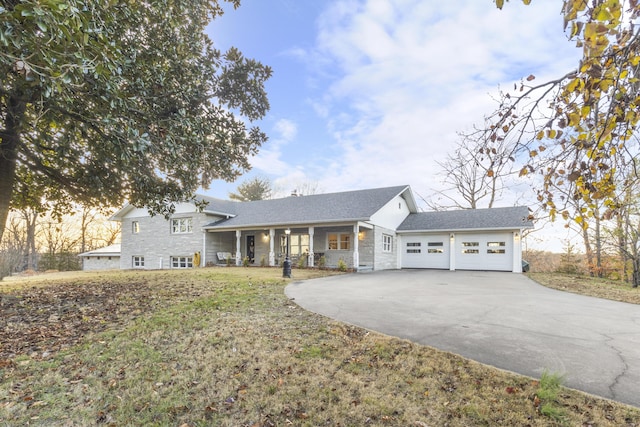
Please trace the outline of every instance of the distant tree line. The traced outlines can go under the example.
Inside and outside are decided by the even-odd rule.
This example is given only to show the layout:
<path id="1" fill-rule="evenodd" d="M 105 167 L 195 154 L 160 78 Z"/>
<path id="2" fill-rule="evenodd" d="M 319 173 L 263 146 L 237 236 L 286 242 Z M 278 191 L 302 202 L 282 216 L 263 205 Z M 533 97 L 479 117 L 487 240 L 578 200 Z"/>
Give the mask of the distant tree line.
<path id="1" fill-rule="evenodd" d="M 78 270 L 82 267 L 78 254 L 116 243 L 120 233 L 120 224 L 108 220 L 104 213 L 97 210 L 83 207 L 77 207 L 65 216 L 56 216 L 28 208 L 12 211 L 9 216 L 0 248 L 0 277 L 29 270 L 38 271 L 57 270 L 61 271 Z"/>

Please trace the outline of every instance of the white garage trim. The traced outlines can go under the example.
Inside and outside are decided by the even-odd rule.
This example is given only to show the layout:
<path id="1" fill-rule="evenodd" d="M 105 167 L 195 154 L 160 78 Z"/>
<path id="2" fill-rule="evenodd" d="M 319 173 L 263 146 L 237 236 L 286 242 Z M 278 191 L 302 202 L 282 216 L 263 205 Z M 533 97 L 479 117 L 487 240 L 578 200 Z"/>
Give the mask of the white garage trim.
<path id="1" fill-rule="evenodd" d="M 520 231 L 511 231 L 497 230 L 495 231 L 447 233 L 417 233 L 405 234 L 401 235 L 400 256 L 400 263 L 402 268 L 415 268 L 465 270 L 480 270 L 521 272 L 521 258 Z"/>

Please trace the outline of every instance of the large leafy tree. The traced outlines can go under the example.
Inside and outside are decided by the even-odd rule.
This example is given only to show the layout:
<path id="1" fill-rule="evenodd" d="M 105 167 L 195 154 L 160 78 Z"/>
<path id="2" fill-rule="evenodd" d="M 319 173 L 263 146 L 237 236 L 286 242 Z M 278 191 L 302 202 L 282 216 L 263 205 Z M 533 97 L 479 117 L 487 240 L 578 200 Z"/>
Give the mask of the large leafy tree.
<path id="1" fill-rule="evenodd" d="M 270 68 L 245 57 L 234 47 L 224 53 L 215 49 L 203 29 L 224 11 L 217 0 L 155 0 L 151 2 L 128 0 L 1 0 L 0 5 L 0 225 L 3 231 L 9 209 L 46 201 L 60 213 L 76 202 L 90 206 L 119 204 L 126 200 L 137 206 L 148 206 L 153 212 L 168 214 L 172 208 L 170 201 L 189 199 L 200 185 L 206 186 L 215 178 L 232 180 L 249 167 L 247 160 L 267 138 L 257 127 L 248 128 L 246 122 L 261 118 L 269 108 L 263 84 L 271 73 Z M 226 0 L 236 8 L 240 0 Z"/>
<path id="2" fill-rule="evenodd" d="M 493 124 L 486 130 L 489 141 L 508 139 L 518 144 L 529 156 L 529 163 L 521 169 L 521 175 L 539 173 L 543 178 L 538 197 L 553 217 L 558 214 L 571 218 L 585 228 L 590 217 L 596 216 L 601 209 L 618 209 L 616 196 L 626 185 L 626 180 L 616 179 L 616 169 L 640 154 L 640 148 L 633 136 L 637 131 L 640 114 L 640 5 L 637 0 L 564 0 L 562 10 L 566 32 L 582 51 L 582 57 L 577 67 L 554 80 L 537 84 L 533 74 L 524 80 L 511 93 L 503 93 L 500 106 L 491 117 Z M 579 200 L 580 210 L 567 209 L 563 195 Z M 504 7 L 504 0 L 495 0 L 498 8 Z M 531 0 L 522 0 L 528 5 Z"/>

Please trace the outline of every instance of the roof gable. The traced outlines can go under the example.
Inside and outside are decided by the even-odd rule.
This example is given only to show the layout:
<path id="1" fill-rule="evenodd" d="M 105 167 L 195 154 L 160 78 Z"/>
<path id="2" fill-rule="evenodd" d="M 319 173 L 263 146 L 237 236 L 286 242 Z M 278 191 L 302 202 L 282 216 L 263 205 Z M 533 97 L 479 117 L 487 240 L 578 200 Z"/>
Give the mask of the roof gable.
<path id="1" fill-rule="evenodd" d="M 474 209 L 451 211 L 443 211 L 414 213 L 410 214 L 398 228 L 398 232 L 423 231 L 449 231 L 472 230 L 501 229 L 514 229 L 533 228 L 533 224 L 529 215 L 529 209 L 525 206 L 483 209 Z"/>
<path id="2" fill-rule="evenodd" d="M 203 201 L 207 203 L 202 212 L 206 214 L 211 214 L 228 217 L 236 215 L 236 207 L 240 203 L 201 195 L 196 195 L 195 198 L 199 201 Z M 111 216 L 110 220 L 115 221 L 120 221 L 133 211 L 141 208 L 139 208 L 128 203 Z M 193 206 L 193 212 L 198 212 L 196 205 L 191 202 L 182 202 Z"/>

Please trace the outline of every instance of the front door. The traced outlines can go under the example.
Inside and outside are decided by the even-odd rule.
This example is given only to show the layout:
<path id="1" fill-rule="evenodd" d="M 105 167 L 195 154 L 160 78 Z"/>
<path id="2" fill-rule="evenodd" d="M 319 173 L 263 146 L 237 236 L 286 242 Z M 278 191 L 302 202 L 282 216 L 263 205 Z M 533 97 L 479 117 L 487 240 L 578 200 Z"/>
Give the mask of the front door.
<path id="1" fill-rule="evenodd" d="M 246 242 L 247 252 L 246 256 L 248 257 L 250 263 L 254 263 L 255 261 L 255 236 L 251 235 L 247 236 L 246 237 Z"/>

